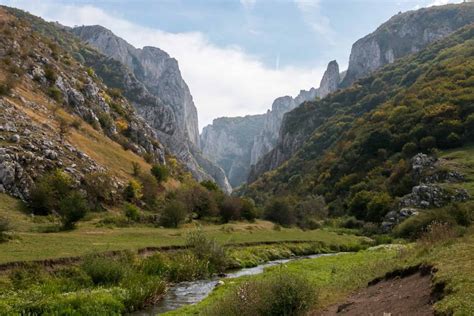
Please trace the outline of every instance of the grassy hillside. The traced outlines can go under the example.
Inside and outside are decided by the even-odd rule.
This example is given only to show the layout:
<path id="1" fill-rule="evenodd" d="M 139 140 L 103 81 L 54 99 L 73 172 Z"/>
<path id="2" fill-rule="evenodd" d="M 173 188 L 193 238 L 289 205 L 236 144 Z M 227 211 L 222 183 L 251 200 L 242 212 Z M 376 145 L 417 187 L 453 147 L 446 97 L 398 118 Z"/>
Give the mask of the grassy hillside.
<path id="1" fill-rule="evenodd" d="M 410 192 L 413 184 L 409 161 L 412 156 L 419 152 L 435 154 L 440 150 L 458 148 L 459 153 L 474 137 L 474 80 L 474 26 L 469 26 L 417 53 L 385 67 L 374 75 L 356 82 L 353 86 L 318 101 L 304 103 L 286 116 L 282 132 L 300 136 L 305 135 L 306 140 L 299 151 L 281 167 L 262 176 L 254 183 L 243 189 L 242 193 L 252 197 L 257 201 L 264 201 L 273 195 L 305 197 L 309 195 L 323 195 L 333 214 L 345 214 L 351 200 L 360 191 L 370 192 L 374 196 L 380 196 L 392 203 L 399 197 Z"/>

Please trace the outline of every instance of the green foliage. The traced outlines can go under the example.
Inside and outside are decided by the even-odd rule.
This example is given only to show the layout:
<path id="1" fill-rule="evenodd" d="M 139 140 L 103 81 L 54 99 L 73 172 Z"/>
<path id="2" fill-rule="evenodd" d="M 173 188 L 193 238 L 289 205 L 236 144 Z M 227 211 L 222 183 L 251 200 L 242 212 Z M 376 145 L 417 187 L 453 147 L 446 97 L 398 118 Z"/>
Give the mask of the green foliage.
<path id="1" fill-rule="evenodd" d="M 72 192 L 60 200 L 58 212 L 64 229 L 69 230 L 75 228 L 76 223 L 85 216 L 88 210 L 87 203 L 84 197 L 78 192 Z"/>
<path id="2" fill-rule="evenodd" d="M 59 103 L 61 103 L 63 99 L 63 96 L 61 90 L 54 86 L 50 87 L 49 87 L 47 91 L 48 96 L 49 96 L 54 100 Z"/>
<path id="3" fill-rule="evenodd" d="M 186 245 L 198 260 L 205 262 L 208 267 L 208 271 L 212 274 L 216 272 L 224 272 L 228 265 L 229 258 L 225 249 L 215 240 L 208 237 L 200 230 L 195 231 L 191 232 L 186 236 Z"/>
<path id="4" fill-rule="evenodd" d="M 199 183 L 208 190 L 211 191 L 220 191 L 220 189 L 217 184 L 213 181 L 209 180 L 205 180 Z M 473 120 L 474 122 L 474 119 Z"/>
<path id="5" fill-rule="evenodd" d="M 37 181 L 31 193 L 30 202 L 30 207 L 34 214 L 42 215 L 46 215 L 59 210 L 59 205 L 62 199 L 64 199 L 73 189 L 73 182 L 70 176 L 66 173 L 58 169 L 46 174 Z"/>
<path id="6" fill-rule="evenodd" d="M 0 243 L 5 241 L 8 240 L 8 236 L 7 233 L 10 229 L 10 223 L 7 218 L 0 217 Z"/>
<path id="7" fill-rule="evenodd" d="M 242 218 L 248 221 L 253 221 L 259 216 L 258 211 L 253 200 L 249 198 L 243 198 L 241 201 L 241 208 L 240 212 Z"/>
<path id="8" fill-rule="evenodd" d="M 160 220 L 160 224 L 165 227 L 177 228 L 183 223 L 187 216 L 187 212 L 186 205 L 179 201 L 174 200 L 168 203 L 163 210 L 161 216 Z"/>
<path id="9" fill-rule="evenodd" d="M 81 266 L 81 267 L 89 276 L 94 284 L 99 285 L 115 285 L 119 283 L 125 276 L 129 267 L 127 266 L 128 262 L 124 259 L 120 260 L 109 257 L 103 256 L 88 256 L 84 261 Z"/>
<path id="10" fill-rule="evenodd" d="M 208 315 L 267 315 L 305 315 L 317 302 L 317 293 L 314 286 L 308 280 L 297 274 L 280 271 L 280 272 L 264 278 L 257 280 L 245 282 L 224 297 L 216 304 L 206 311 Z"/>
<path id="11" fill-rule="evenodd" d="M 399 224 L 394 231 L 395 235 L 399 237 L 415 239 L 419 237 L 426 232 L 429 226 L 434 223 L 445 223 L 451 226 L 469 226 L 473 219 L 473 212 L 471 208 L 472 206 L 468 204 L 453 204 L 443 208 L 431 210 L 423 211 L 419 214 L 411 217 Z"/>
<path id="12" fill-rule="evenodd" d="M 242 206 L 241 199 L 235 197 L 227 196 L 226 196 L 222 202 L 219 208 L 219 213 L 224 223 L 225 222 L 226 223 L 232 220 L 238 220 L 241 218 L 241 214 Z"/>
<path id="13" fill-rule="evenodd" d="M 57 75 L 56 70 L 49 64 L 44 67 L 44 74 L 46 79 L 52 84 L 54 84 L 55 83 L 57 79 Z"/>
<path id="14" fill-rule="evenodd" d="M 378 221 L 391 201 L 386 195 L 378 197 L 379 201 L 372 202 L 369 213 L 369 204 L 372 200 L 371 194 L 386 193 L 393 200 L 409 192 L 414 185 L 409 163 L 400 158 L 410 158 L 419 151 L 432 152 L 441 149 L 458 147 L 472 141 L 474 118 L 472 75 L 474 71 L 472 37 L 474 30 L 473 26 L 467 26 L 452 35 L 429 46 L 424 50 L 396 61 L 370 76 L 362 79 L 350 87 L 340 90 L 326 98 L 305 103 L 286 114 L 281 129 L 286 138 L 299 140 L 291 150 L 298 149 L 288 161 L 277 169 L 262 176 L 252 184 L 241 189 L 241 194 L 252 198 L 260 205 L 264 205 L 272 195 L 294 197 L 298 200 L 306 199 L 315 194 L 323 196 L 332 215 L 354 214 L 358 219 Z"/>
<path id="15" fill-rule="evenodd" d="M 150 207 L 155 205 L 158 194 L 159 189 L 159 185 L 156 179 L 156 178 L 149 174 L 142 174 L 139 178 L 140 183 L 142 188 L 142 200 Z"/>
<path id="16" fill-rule="evenodd" d="M 124 196 L 125 200 L 131 202 L 135 202 L 141 199 L 143 195 L 142 191 L 143 189 L 142 185 L 137 181 L 135 180 L 130 180 L 124 191 Z"/>
<path id="17" fill-rule="evenodd" d="M 124 214 L 127 218 L 128 219 L 133 222 L 138 222 L 140 219 L 140 209 L 136 206 L 132 204 L 129 203 L 125 203 L 123 208 L 124 210 Z"/>
<path id="18" fill-rule="evenodd" d="M 284 226 L 290 226 L 294 224 L 296 220 L 293 208 L 288 198 L 273 198 L 265 208 L 265 218 L 278 224 Z"/>
<path id="19" fill-rule="evenodd" d="M 156 178 L 159 183 L 165 182 L 168 179 L 169 175 L 169 170 L 166 165 L 160 165 L 156 164 L 152 166 L 151 170 L 151 174 Z"/>
<path id="20" fill-rule="evenodd" d="M 141 173 L 141 167 L 139 163 L 137 162 L 132 162 L 132 172 L 133 176 L 138 177 Z"/>
<path id="21" fill-rule="evenodd" d="M 115 198 L 114 195 L 113 180 L 109 174 L 105 172 L 93 172 L 85 175 L 83 181 L 83 187 L 86 193 L 88 202 L 91 209 L 96 211 L 104 209 L 104 204 L 113 204 Z"/>

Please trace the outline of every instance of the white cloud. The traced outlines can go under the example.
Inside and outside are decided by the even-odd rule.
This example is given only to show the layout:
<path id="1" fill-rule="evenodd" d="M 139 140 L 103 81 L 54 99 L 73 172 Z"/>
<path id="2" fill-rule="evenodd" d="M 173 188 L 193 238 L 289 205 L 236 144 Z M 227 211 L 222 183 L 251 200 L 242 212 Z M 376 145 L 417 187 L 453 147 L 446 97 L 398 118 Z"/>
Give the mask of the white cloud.
<path id="1" fill-rule="evenodd" d="M 321 0 L 294 0 L 295 4 L 300 11 L 305 22 L 317 35 L 323 38 L 330 44 L 335 44 L 334 38 L 335 33 L 331 27 L 330 23 L 330 19 L 322 14 L 320 4 Z"/>
<path id="2" fill-rule="evenodd" d="M 300 89 L 307 89 L 318 85 L 324 69 L 320 68 L 312 69 L 301 69 L 290 67 L 281 68 L 277 70 L 266 67 L 257 58 L 246 53 L 237 46 L 219 47 L 209 42 L 205 35 L 197 32 L 189 33 L 170 33 L 137 25 L 90 5 L 66 5 L 60 2 L 27 0 L 0 0 L 4 4 L 21 8 L 51 21 L 57 21 L 68 26 L 98 24 L 102 25 L 110 29 L 117 35 L 125 39 L 136 47 L 155 46 L 163 49 L 178 60 L 183 77 L 188 84 L 198 109 L 200 123 L 200 127 L 211 123 L 213 118 L 224 116 L 236 116 L 263 113 L 270 107 L 274 98 L 284 95 L 296 95 Z"/>

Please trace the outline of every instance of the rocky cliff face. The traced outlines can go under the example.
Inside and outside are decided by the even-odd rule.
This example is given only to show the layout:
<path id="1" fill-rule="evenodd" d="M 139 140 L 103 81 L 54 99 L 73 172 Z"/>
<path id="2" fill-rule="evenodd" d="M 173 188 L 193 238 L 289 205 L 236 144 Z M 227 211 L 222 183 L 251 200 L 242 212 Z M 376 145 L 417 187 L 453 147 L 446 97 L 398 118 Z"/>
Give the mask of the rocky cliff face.
<path id="1" fill-rule="evenodd" d="M 326 97 L 329 94 L 337 90 L 341 80 L 338 63 L 334 60 L 328 64 L 327 69 L 324 74 L 321 81 L 319 89 L 319 97 L 322 98 Z"/>
<path id="2" fill-rule="evenodd" d="M 354 43 L 351 51 L 348 70 L 346 75 L 341 85 L 343 87 L 348 87 L 356 80 L 366 76 L 385 65 L 391 63 L 396 59 L 421 50 L 429 44 L 446 36 L 463 26 L 474 22 L 474 3 L 463 3 L 456 5 L 451 5 L 427 8 L 396 15 L 388 21 L 380 26 L 377 30 Z"/>
<path id="3" fill-rule="evenodd" d="M 197 111 L 188 87 L 181 76 L 177 61 L 169 56 L 166 52 L 154 47 L 145 47 L 141 49 L 137 49 L 101 26 L 85 26 L 72 29 L 73 33 L 81 39 L 107 56 L 112 58 L 117 63 L 103 67 L 104 62 L 110 63 L 110 61 L 97 61 L 87 57 L 87 51 L 80 51 L 87 61 L 109 86 L 120 88 L 135 107 L 137 111 L 157 132 L 162 142 L 191 172 L 198 181 L 209 179 L 214 180 L 223 189 L 227 192 L 231 192 L 231 187 L 227 180 L 223 170 L 202 156 L 200 150 Z M 129 71 L 119 70 L 124 65 Z M 111 66 L 114 71 L 113 75 L 109 74 Z"/>
<path id="4" fill-rule="evenodd" d="M 331 93 L 330 89 L 344 88 L 349 86 L 355 81 L 372 73 L 386 64 L 392 63 L 397 59 L 420 50 L 431 43 L 448 35 L 465 25 L 474 22 L 474 3 L 464 3 L 460 4 L 427 8 L 396 15 L 372 33 L 354 43 L 351 52 L 348 70 L 340 74 L 336 70 L 338 65 L 334 61 L 329 64 L 323 78 L 319 91 L 321 98 Z M 303 144 L 312 131 L 311 127 L 319 125 L 318 118 L 311 118 L 304 123 L 308 126 L 299 126 L 295 128 L 295 122 L 283 120 L 279 136 L 273 149 L 261 158 L 251 170 L 248 181 L 253 183 L 262 173 L 276 168 L 291 157 Z M 337 77 L 342 80 L 336 87 Z"/>
<path id="5" fill-rule="evenodd" d="M 223 168 L 232 186 L 236 187 L 245 182 L 250 168 L 251 154 L 252 146 L 254 137 L 261 132 L 266 115 L 250 115 L 245 117 L 221 118 L 215 119 L 212 124 L 205 127 L 201 135 L 201 147 L 203 155 Z"/>

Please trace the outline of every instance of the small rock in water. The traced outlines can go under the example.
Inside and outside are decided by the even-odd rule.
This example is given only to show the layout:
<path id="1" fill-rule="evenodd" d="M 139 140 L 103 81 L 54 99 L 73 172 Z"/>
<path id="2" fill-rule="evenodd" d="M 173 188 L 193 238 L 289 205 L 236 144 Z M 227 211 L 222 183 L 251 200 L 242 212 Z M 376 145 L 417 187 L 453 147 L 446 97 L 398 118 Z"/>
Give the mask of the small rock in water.
<path id="1" fill-rule="evenodd" d="M 222 286 L 225 285 L 225 282 L 221 280 L 219 280 L 216 285 L 216 287 Z"/>

